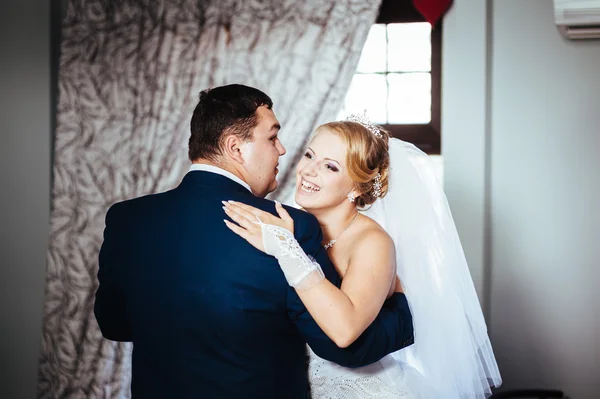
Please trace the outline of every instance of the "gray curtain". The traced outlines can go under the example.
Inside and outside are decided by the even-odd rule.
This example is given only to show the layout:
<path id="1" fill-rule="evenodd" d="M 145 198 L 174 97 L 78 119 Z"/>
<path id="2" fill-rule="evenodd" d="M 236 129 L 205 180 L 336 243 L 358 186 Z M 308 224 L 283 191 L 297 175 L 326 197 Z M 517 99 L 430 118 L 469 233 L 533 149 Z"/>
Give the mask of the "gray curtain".
<path id="1" fill-rule="evenodd" d="M 59 97 L 54 155 L 50 243 L 48 253 L 43 334 L 39 370 L 38 398 L 88 398 L 129 397 L 131 345 L 113 343 L 102 338 L 93 314 L 98 252 L 101 244 L 106 209 L 114 202 L 175 187 L 188 169 L 187 147 L 189 121 L 200 90 L 229 83 L 241 83 L 260 88 L 273 98 L 275 112 L 282 124 L 281 139 L 289 152 L 280 163 L 281 186 L 275 197 L 288 202 L 293 190 L 293 168 L 311 132 L 321 123 L 335 118 L 349 85 L 370 26 L 375 20 L 380 0 L 370 0 L 172 1 L 94 1 L 70 0 L 63 23 L 59 75 Z"/>

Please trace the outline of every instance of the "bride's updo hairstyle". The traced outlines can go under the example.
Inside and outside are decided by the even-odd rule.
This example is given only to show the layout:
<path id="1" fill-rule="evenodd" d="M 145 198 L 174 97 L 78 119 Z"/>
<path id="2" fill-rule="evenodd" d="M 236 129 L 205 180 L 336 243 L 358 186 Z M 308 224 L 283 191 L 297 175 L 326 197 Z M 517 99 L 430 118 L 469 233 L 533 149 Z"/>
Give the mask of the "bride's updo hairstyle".
<path id="1" fill-rule="evenodd" d="M 344 140 L 347 150 L 346 162 L 349 175 L 354 182 L 356 190 L 361 194 L 355 200 L 357 207 L 363 208 L 374 203 L 376 199 L 385 196 L 388 190 L 388 175 L 390 162 L 389 155 L 389 141 L 390 133 L 378 126 L 373 125 L 369 127 L 378 129 L 380 136 L 376 135 L 366 126 L 359 122 L 347 121 L 336 121 L 321 125 Z M 377 180 L 381 185 L 377 191 Z"/>

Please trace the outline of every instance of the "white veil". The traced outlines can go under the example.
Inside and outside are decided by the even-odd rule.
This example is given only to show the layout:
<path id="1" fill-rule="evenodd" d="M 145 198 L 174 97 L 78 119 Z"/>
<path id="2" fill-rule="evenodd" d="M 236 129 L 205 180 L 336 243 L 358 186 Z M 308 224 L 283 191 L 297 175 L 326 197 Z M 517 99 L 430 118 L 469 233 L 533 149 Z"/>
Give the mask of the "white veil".
<path id="1" fill-rule="evenodd" d="M 436 390 L 435 397 L 444 399 L 485 398 L 491 395 L 490 386 L 500 386 L 501 379 L 488 335 L 485 321 L 444 191 L 436 175 L 433 163 L 428 156 L 411 144 L 392 138 L 389 142 L 390 159 L 389 190 L 385 197 L 376 201 L 364 214 L 376 220 L 394 240 L 397 254 L 397 272 L 401 280 L 412 312 L 415 335 L 414 345 L 394 353 L 392 357 L 397 361 L 411 366 L 419 372 L 428 386 Z"/>

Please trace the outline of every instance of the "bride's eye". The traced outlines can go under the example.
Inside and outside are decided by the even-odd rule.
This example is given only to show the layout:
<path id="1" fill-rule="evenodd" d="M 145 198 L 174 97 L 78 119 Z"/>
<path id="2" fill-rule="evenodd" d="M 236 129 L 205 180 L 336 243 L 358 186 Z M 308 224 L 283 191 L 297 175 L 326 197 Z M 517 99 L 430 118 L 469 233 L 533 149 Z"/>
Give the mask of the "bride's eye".
<path id="1" fill-rule="evenodd" d="M 332 171 L 335 172 L 339 171 L 338 170 L 338 168 L 333 165 L 329 164 L 326 164 L 326 168 L 327 168 Z"/>
<path id="2" fill-rule="evenodd" d="M 312 159 L 312 155 L 308 152 L 307 151 L 304 155 L 306 158 L 311 159 Z"/>

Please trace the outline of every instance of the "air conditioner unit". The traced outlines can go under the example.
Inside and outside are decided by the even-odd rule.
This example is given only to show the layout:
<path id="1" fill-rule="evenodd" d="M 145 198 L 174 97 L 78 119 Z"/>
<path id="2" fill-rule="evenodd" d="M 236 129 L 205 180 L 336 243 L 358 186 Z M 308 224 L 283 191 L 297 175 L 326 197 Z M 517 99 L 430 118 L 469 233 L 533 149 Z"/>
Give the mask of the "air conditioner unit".
<path id="1" fill-rule="evenodd" d="M 600 39 L 600 0 L 554 0 L 555 20 L 557 27 L 562 34 L 569 39 Z"/>

